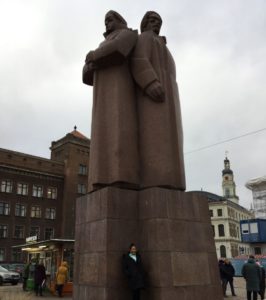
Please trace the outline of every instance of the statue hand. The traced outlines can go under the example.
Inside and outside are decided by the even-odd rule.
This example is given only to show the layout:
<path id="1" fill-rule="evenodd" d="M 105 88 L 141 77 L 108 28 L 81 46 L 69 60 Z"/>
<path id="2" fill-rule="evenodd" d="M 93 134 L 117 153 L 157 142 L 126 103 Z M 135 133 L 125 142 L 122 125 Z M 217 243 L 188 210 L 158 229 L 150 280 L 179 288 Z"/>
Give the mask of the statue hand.
<path id="1" fill-rule="evenodd" d="M 90 62 L 86 63 L 87 66 L 89 71 L 93 71 L 97 69 L 96 65 L 94 64 L 96 63 Z"/>
<path id="2" fill-rule="evenodd" d="M 85 61 L 87 64 L 93 61 L 94 59 L 94 51 L 90 51 L 87 55 Z"/>
<path id="3" fill-rule="evenodd" d="M 159 81 L 154 81 L 146 88 L 145 92 L 153 101 L 158 102 L 164 102 L 165 100 L 164 98 L 165 94 L 163 88 Z"/>

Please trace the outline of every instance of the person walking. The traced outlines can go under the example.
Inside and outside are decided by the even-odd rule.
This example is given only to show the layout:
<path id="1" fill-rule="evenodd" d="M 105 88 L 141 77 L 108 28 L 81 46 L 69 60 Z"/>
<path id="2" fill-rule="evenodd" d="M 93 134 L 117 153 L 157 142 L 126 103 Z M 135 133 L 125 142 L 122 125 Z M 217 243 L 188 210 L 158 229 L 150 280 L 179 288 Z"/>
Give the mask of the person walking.
<path id="1" fill-rule="evenodd" d="M 265 293 L 265 269 L 262 264 L 258 261 L 257 262 L 258 266 L 260 267 L 261 273 L 260 289 L 259 294 L 261 298 L 261 300 L 266 300 L 264 299 Z"/>
<path id="2" fill-rule="evenodd" d="M 242 275 L 246 281 L 247 299 L 247 300 L 251 300 L 251 297 L 253 293 L 253 300 L 257 300 L 257 295 L 260 290 L 261 272 L 260 267 L 255 263 L 255 259 L 253 255 L 250 255 L 248 261 L 243 265 L 242 270 Z"/>
<path id="3" fill-rule="evenodd" d="M 228 282 L 229 283 L 232 295 L 232 296 L 236 296 L 234 288 L 233 281 L 235 274 L 235 270 L 231 263 L 228 259 L 225 259 L 224 261 L 224 265 L 223 267 L 225 272 L 226 282 L 225 291 L 227 287 Z"/>
<path id="4" fill-rule="evenodd" d="M 140 300 L 141 298 L 141 291 L 144 287 L 144 281 L 143 270 L 142 266 L 141 257 L 138 253 L 135 244 L 132 243 L 129 248 L 129 252 L 128 253 L 123 255 L 123 270 L 128 279 L 130 288 L 132 292 L 132 300 Z"/>
<path id="5" fill-rule="evenodd" d="M 219 259 L 218 265 L 219 269 L 221 282 L 223 294 L 225 298 L 226 296 L 227 298 L 226 294 L 227 278 L 226 273 L 224 269 L 224 266 L 225 264 L 223 259 Z"/>
<path id="6" fill-rule="evenodd" d="M 64 296 L 62 294 L 64 285 L 67 281 L 68 277 L 68 266 L 66 261 L 63 261 L 58 269 L 57 273 L 56 274 L 56 287 L 58 294 L 59 298 L 60 297 Z"/>
<path id="7" fill-rule="evenodd" d="M 43 262 L 39 262 L 41 263 L 37 263 L 35 267 L 34 276 L 35 290 L 36 296 L 41 295 L 39 296 L 43 296 L 43 289 L 44 283 L 46 279 L 46 271 Z"/>
<path id="8" fill-rule="evenodd" d="M 29 263 L 25 265 L 23 272 L 23 283 L 22 285 L 23 291 L 27 291 L 27 281 L 29 277 L 31 262 L 31 260 Z"/>

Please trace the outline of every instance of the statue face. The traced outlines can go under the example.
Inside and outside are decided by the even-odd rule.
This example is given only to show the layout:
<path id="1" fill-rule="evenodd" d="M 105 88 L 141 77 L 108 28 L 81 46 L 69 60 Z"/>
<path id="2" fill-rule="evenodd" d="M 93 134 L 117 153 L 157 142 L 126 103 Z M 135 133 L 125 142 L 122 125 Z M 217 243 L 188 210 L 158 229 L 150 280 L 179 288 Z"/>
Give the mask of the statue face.
<path id="1" fill-rule="evenodd" d="M 108 34 L 112 32 L 117 29 L 119 29 L 120 22 L 111 14 L 110 14 L 106 16 L 105 21 L 106 31 Z"/>
<path id="2" fill-rule="evenodd" d="M 145 31 L 150 30 L 151 30 L 157 34 L 157 36 L 160 32 L 160 30 L 162 23 L 161 25 L 161 21 L 156 14 L 151 14 L 148 18 L 148 20 L 146 26 Z"/>

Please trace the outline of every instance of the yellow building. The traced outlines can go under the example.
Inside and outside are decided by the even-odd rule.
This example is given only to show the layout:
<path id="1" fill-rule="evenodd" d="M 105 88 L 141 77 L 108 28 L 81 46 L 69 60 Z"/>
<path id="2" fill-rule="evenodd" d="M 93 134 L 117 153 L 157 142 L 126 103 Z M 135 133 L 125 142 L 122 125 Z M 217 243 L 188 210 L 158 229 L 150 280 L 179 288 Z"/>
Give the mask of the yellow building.
<path id="1" fill-rule="evenodd" d="M 254 213 L 239 205 L 239 199 L 236 193 L 236 186 L 234 180 L 234 176 L 233 172 L 230 168 L 230 160 L 226 157 L 224 161 L 224 168 L 222 172 L 222 180 L 223 196 L 218 195 L 203 191 L 197 192 L 204 195 L 208 199 L 211 221 L 216 248 L 217 258 L 232 258 L 242 254 L 250 254 L 251 252 L 250 244 L 241 242 L 240 225 L 240 220 L 254 219 Z"/>

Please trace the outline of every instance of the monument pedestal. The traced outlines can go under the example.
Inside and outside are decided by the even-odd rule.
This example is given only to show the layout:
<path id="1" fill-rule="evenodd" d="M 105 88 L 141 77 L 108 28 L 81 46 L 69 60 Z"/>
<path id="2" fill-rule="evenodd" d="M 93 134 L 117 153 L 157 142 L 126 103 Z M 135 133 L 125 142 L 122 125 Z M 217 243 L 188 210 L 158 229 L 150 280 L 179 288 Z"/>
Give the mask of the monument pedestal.
<path id="1" fill-rule="evenodd" d="M 135 191 L 108 187 L 82 197 L 77 200 L 76 219 L 75 254 L 74 287 L 73 300 L 122 300 L 131 299 L 130 293 L 125 276 L 122 271 L 122 256 L 127 250 L 129 245 L 134 242 L 140 250 L 144 269 L 146 273 L 147 288 L 141 292 L 143 300 L 174 300 L 178 299 L 187 300 L 223 300 L 218 270 L 218 266 L 211 225 L 207 200 L 192 193 L 185 193 L 180 191 L 157 188 L 152 188 L 141 191 Z"/>

